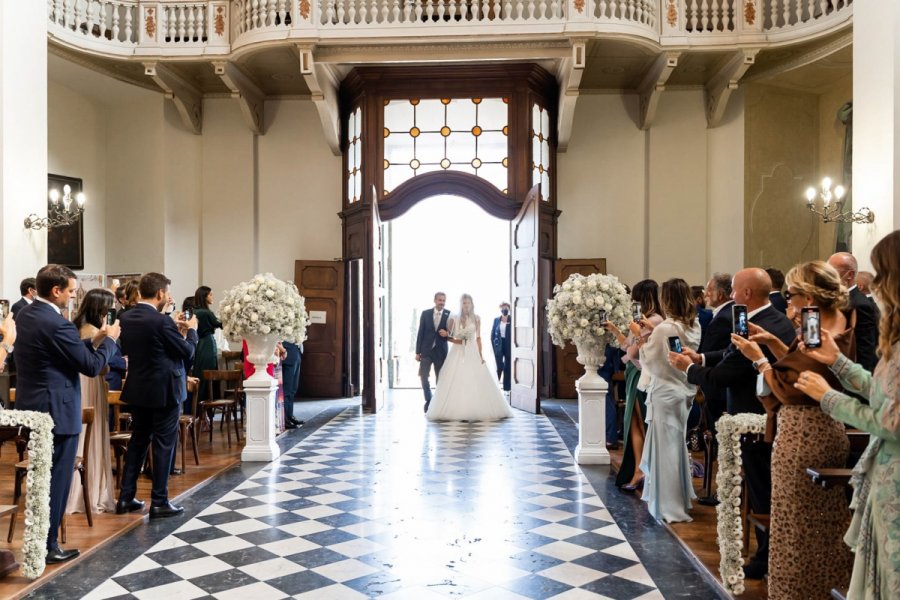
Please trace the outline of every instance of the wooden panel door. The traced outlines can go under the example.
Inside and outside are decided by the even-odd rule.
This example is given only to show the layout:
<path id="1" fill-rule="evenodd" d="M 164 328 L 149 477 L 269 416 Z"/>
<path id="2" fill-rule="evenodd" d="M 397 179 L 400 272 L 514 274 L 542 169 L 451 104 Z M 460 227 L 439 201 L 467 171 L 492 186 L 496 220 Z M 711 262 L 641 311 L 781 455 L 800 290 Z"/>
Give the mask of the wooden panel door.
<path id="1" fill-rule="evenodd" d="M 576 361 L 577 351 L 573 343 L 568 343 L 563 348 L 555 347 L 555 360 L 556 364 L 554 393 L 556 398 L 576 398 L 577 394 L 574 382 L 584 374 L 584 367 Z M 597 273 L 606 274 L 606 259 L 559 259 L 555 261 L 554 284 L 557 285 L 563 282 L 572 274 L 588 275 Z"/>
<path id="2" fill-rule="evenodd" d="M 364 342 L 364 371 L 362 397 L 362 403 L 365 410 L 375 412 L 383 407 L 387 369 L 384 348 L 384 338 L 386 310 L 384 287 L 385 283 L 385 246 L 384 233 L 373 188 L 373 197 L 368 221 L 370 240 L 370 246 L 368 250 L 368 259 L 364 265 L 364 309 L 365 319 L 363 332 Z"/>
<path id="3" fill-rule="evenodd" d="M 511 223 L 511 265 L 512 313 L 511 370 L 512 374 L 511 403 L 516 408 L 538 414 L 540 407 L 538 388 L 539 357 L 538 320 L 539 218 L 539 194 L 535 187 L 528 195 L 519 213 Z"/>
<path id="4" fill-rule="evenodd" d="M 307 312 L 324 314 L 324 323 L 310 323 L 307 330 L 307 339 L 303 347 L 299 396 L 304 397 L 334 398 L 343 396 L 343 375 L 344 303 L 345 282 L 344 263 L 340 261 L 324 261 L 296 260 L 294 282 L 305 299 Z"/>

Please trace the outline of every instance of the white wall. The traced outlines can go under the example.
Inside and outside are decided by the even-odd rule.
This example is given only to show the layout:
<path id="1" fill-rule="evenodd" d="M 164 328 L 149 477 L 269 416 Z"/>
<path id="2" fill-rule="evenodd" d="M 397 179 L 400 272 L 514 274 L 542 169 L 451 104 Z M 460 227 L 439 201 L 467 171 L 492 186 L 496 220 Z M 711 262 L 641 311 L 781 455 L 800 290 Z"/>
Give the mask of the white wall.
<path id="1" fill-rule="evenodd" d="M 733 94 L 721 123 L 716 127 L 707 131 L 708 144 L 707 151 L 707 242 L 706 247 L 708 276 L 716 272 L 733 273 L 744 267 L 744 193 L 745 163 L 744 159 L 745 145 L 745 118 L 744 89 L 739 87 Z"/>

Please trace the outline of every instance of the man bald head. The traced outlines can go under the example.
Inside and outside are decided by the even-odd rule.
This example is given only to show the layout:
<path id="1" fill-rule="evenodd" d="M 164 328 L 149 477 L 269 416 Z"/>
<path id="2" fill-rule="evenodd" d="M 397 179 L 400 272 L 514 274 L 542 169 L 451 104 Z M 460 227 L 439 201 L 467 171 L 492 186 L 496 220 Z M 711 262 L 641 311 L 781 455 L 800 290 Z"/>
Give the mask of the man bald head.
<path id="1" fill-rule="evenodd" d="M 868 296 L 872 295 L 871 287 L 874 277 L 873 273 L 866 271 L 858 271 L 855 282 L 858 287 L 859 291 Z"/>
<path id="2" fill-rule="evenodd" d="M 769 301 L 768 296 L 772 289 L 772 282 L 765 270 L 758 268 L 749 268 L 738 271 L 734 276 L 732 282 L 732 297 L 737 304 L 746 304 L 750 312 L 766 305 Z"/>
<path id="3" fill-rule="evenodd" d="M 849 288 L 855 285 L 856 276 L 858 269 L 858 265 L 857 261 L 853 255 L 847 252 L 838 252 L 830 256 L 827 262 L 838 271 L 841 280 L 845 287 Z"/>

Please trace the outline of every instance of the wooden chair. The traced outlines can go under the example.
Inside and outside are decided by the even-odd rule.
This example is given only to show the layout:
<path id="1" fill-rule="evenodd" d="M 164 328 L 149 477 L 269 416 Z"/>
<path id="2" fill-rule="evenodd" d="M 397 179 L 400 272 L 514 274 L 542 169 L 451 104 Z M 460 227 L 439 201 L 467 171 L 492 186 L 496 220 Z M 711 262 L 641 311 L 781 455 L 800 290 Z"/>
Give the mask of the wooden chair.
<path id="1" fill-rule="evenodd" d="M 12 540 L 14 531 L 14 521 L 17 517 L 17 515 L 19 508 L 17 504 L 11 505 L 0 505 L 0 518 L 9 514 L 11 518 L 10 526 L 7 541 L 12 544 Z"/>
<path id="2" fill-rule="evenodd" d="M 84 439 L 82 456 L 76 456 L 74 469 L 79 473 L 82 489 L 82 495 L 85 507 L 85 513 L 89 526 L 93 528 L 93 516 L 89 488 L 87 484 L 88 468 L 91 438 L 95 414 L 95 408 L 86 406 L 82 411 L 82 423 L 85 427 L 84 432 Z M 15 466 L 14 504 L 18 506 L 22 493 L 22 483 L 26 477 L 29 464 L 29 460 L 19 461 Z M 61 524 L 62 533 L 61 538 L 62 542 L 66 543 L 66 515 L 63 514 Z M 8 539 L 12 538 L 14 531 L 17 515 L 14 511 L 11 521 Z"/>
<path id="3" fill-rule="evenodd" d="M 222 356 L 223 362 L 226 370 L 242 370 L 243 366 L 243 360 L 242 351 L 223 351 Z"/>
<path id="4" fill-rule="evenodd" d="M 233 419 L 237 442 L 241 441 L 237 413 L 237 407 L 242 390 L 243 372 L 238 370 L 203 370 L 203 378 L 207 383 L 209 392 L 206 400 L 199 402 L 199 415 L 205 415 L 209 423 L 209 440 L 212 441 L 212 431 L 216 412 L 221 411 L 223 416 L 221 426 L 226 432 L 229 447 L 231 445 L 230 428 L 230 423 Z M 227 391 L 229 384 L 233 385 L 232 392 L 234 398 L 216 398 L 216 382 L 222 382 Z"/>
<path id="5" fill-rule="evenodd" d="M 185 472 L 186 442 L 188 436 L 191 437 L 194 458 L 196 466 L 200 465 L 198 450 L 197 428 L 196 426 L 199 421 L 198 412 L 198 399 L 201 386 L 200 382 L 190 379 L 186 383 L 187 393 L 191 394 L 191 413 L 183 415 L 179 417 L 179 441 L 181 452 L 181 469 L 183 474 Z"/>
<path id="6" fill-rule="evenodd" d="M 110 444 L 113 450 L 116 463 L 116 489 L 119 490 L 121 486 L 124 457 L 131 438 L 131 432 L 123 429 L 110 431 Z M 113 415 L 113 422 L 116 427 L 122 427 L 123 417 L 121 411 L 121 407 L 127 405 L 121 401 L 121 391 L 107 391 L 107 401 Z"/>

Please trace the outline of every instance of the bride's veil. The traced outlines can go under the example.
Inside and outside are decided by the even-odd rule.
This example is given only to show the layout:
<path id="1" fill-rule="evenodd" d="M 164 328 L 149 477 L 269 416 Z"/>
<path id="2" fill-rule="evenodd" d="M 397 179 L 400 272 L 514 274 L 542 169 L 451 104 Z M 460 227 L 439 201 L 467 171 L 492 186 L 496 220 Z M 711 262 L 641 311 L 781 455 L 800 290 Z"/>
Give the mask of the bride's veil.
<path id="1" fill-rule="evenodd" d="M 467 293 L 461 295 L 459 306 L 459 312 L 455 315 L 453 315 L 454 325 L 451 335 L 455 335 L 459 331 L 463 329 L 469 324 L 470 320 L 475 323 L 477 328 L 478 318 L 475 313 L 474 302 L 471 295 Z M 471 308 L 469 312 L 464 309 L 466 299 L 468 300 Z"/>

